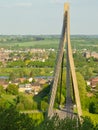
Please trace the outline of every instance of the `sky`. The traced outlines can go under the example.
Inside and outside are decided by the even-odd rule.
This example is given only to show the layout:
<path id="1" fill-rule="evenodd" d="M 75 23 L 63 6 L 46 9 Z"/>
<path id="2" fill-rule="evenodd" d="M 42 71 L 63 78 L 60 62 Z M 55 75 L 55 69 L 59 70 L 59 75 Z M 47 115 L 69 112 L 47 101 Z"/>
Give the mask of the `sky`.
<path id="1" fill-rule="evenodd" d="M 61 34 L 63 18 L 64 10 L 64 4 L 65 2 L 69 2 L 70 4 L 70 26 L 71 34 L 73 35 L 77 34 L 92 35 L 97 35 L 98 33 L 98 0 L 0 0 L 0 34 L 5 35 L 13 35 L 11 34 L 18 35 L 25 35 L 29 34 L 34 35 L 38 35 L 57 34 Z"/>

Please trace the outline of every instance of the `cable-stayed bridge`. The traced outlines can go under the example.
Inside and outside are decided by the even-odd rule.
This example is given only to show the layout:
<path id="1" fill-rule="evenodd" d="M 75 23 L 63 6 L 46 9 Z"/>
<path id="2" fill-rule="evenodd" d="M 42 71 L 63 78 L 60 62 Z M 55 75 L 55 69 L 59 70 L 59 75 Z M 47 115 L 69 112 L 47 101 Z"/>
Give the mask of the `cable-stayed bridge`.
<path id="1" fill-rule="evenodd" d="M 82 115 L 82 111 L 81 106 L 79 93 L 77 81 L 75 69 L 73 57 L 71 46 L 70 39 L 70 18 L 69 3 L 65 3 L 64 8 L 64 15 L 62 31 L 61 37 L 60 41 L 59 46 L 57 57 L 56 65 L 54 73 L 54 77 L 50 94 L 50 99 L 48 111 L 48 117 L 52 117 L 56 112 L 58 114 L 60 118 L 65 118 L 66 116 L 71 117 L 75 116 L 73 109 L 72 94 L 72 89 L 73 91 L 73 96 L 75 97 L 75 101 L 77 110 L 77 115 L 79 118 L 80 119 Z M 61 81 L 60 86 L 62 89 L 62 79 L 64 68 L 63 70 L 64 58 L 64 51 L 66 45 L 66 80 L 66 102 L 64 108 L 60 107 L 58 110 L 54 109 L 54 105 L 56 96 L 58 83 L 60 78 Z M 61 91 L 60 92 L 61 94 Z"/>

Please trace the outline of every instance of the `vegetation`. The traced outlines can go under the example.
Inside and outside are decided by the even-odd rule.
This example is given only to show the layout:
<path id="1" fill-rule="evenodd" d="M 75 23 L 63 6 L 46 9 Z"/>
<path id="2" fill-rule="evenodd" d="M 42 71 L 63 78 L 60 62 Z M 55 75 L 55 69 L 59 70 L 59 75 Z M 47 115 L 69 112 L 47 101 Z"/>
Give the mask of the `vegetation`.
<path id="1" fill-rule="evenodd" d="M 32 72 L 32 76 L 50 76 L 54 73 L 50 73 L 53 72 L 54 68 L 28 68 L 22 67 L 24 68 L 0 68 L 1 77 L 3 75 L 4 76 L 8 76 L 10 81 L 10 78 L 12 80 L 19 77 L 30 77 L 31 72 Z"/>
<path id="2" fill-rule="evenodd" d="M 85 129 L 90 130 L 98 130 L 98 124 L 94 125 L 90 119 L 91 118 L 86 117 L 82 119 L 82 124 L 78 121 L 77 123 L 77 119 L 72 118 L 74 119 L 67 118 L 60 120 L 58 116 L 55 116 L 51 118 L 52 119 L 47 118 L 44 120 L 43 120 L 40 115 L 39 117 L 41 121 L 40 123 L 37 117 L 37 120 L 34 120 L 31 115 L 19 113 L 15 108 L 15 107 L 12 106 L 6 109 L 4 109 L 0 108 L 0 130 L 51 130 L 49 129 L 54 130 L 87 130 Z"/>
<path id="3" fill-rule="evenodd" d="M 9 36 L 11 37 L 5 36 L 1 36 L 0 42 L 0 46 L 5 48 L 16 49 L 16 50 L 21 48 L 22 50 L 28 47 L 29 48 L 43 48 L 47 49 L 52 48 L 50 47 L 57 49 L 58 47 L 58 45 L 59 41 L 58 43 L 59 39 L 57 38 L 54 37 L 56 36 L 52 37 L 51 36 L 44 38 L 46 37 L 42 38 L 42 36 L 35 36 L 37 37 L 33 36 L 20 36 L 22 37 L 16 36 Z M 12 37 L 14 38 L 11 38 Z"/>
<path id="4" fill-rule="evenodd" d="M 81 125 L 81 123 L 77 121 L 77 119 L 72 118 L 74 119 L 66 118 L 61 120 L 56 116 L 54 116 L 54 117 L 50 119 L 46 119 L 40 126 L 40 128 L 38 125 L 37 130 L 50 130 L 48 129 L 55 130 L 87 130 L 85 129 L 90 130 L 97 130 L 98 129 L 98 125 L 95 125 L 94 127 L 94 125 L 90 119 L 90 118 L 87 117 L 83 118 L 83 121 Z"/>
<path id="5" fill-rule="evenodd" d="M 23 129 L 28 130 L 28 129 L 31 130 L 34 128 L 32 120 L 28 115 L 22 114 L 21 114 L 17 111 L 16 110 L 14 107 L 11 107 L 7 109 L 5 108 L 1 109 L 3 108 L 0 108 L 0 130 L 25 130 Z"/>
<path id="6" fill-rule="evenodd" d="M 8 88 L 4 90 L 2 85 L 0 85 L 0 117 L 3 121 L 0 120 L 0 125 L 2 130 L 8 129 L 12 130 L 13 129 L 17 130 L 21 129 L 25 130 L 29 128 L 29 130 L 34 128 L 42 130 L 47 130 L 51 128 L 51 130 L 68 129 L 66 130 L 74 129 L 72 130 L 77 129 L 78 130 L 78 128 L 74 127 L 76 122 L 75 120 L 66 119 L 64 120 L 59 120 L 58 117 L 54 117 L 51 119 L 47 119 L 46 121 L 42 122 L 44 119 L 43 113 L 47 110 L 48 106 L 48 100 L 50 89 L 51 86 L 46 84 L 43 87 L 42 91 L 37 95 L 36 96 L 24 94 L 18 92 L 18 86 L 9 83 Z M 0 76 L 7 76 L 7 82 L 11 81 L 15 81 L 15 79 L 25 77 L 45 76 L 53 76 L 53 74 L 57 52 L 59 40 L 59 36 L 0 36 L 0 48 L 2 48 L 14 50 L 19 50 L 23 51 L 28 49 L 35 48 L 49 49 L 51 48 L 56 50 L 54 52 L 46 53 L 46 57 L 48 53 L 48 57 L 44 62 L 40 61 L 32 61 L 31 59 L 33 54 L 29 52 L 25 54 L 25 53 L 18 54 L 18 55 L 14 52 L 10 54 L 10 58 L 17 55 L 18 57 L 22 57 L 22 56 L 26 57 L 24 59 L 20 59 L 16 61 L 10 60 L 12 61 L 8 61 L 3 66 L 3 62 L 0 62 Z M 98 125 L 92 124 L 94 123 L 98 123 L 98 91 L 95 91 L 91 90 L 91 87 L 86 85 L 86 80 L 89 80 L 90 78 L 98 75 L 98 60 L 92 57 L 91 57 L 87 59 L 82 55 L 86 51 L 96 51 L 98 54 L 98 49 L 97 45 L 98 41 L 98 37 L 96 36 L 72 36 L 71 38 L 72 48 L 77 51 L 73 54 L 74 58 L 77 75 L 80 96 L 83 112 L 83 116 L 87 116 L 91 118 L 83 118 L 83 124 L 81 125 L 79 124 L 79 130 L 82 130 L 88 129 L 89 130 L 96 130 L 98 129 Z M 58 107 L 58 104 L 61 103 L 62 106 L 65 105 L 66 89 L 65 90 L 66 84 L 65 86 L 66 82 L 65 80 L 66 76 L 65 72 L 63 73 L 62 90 L 62 94 L 60 95 L 60 81 L 59 82 L 58 87 L 58 91 L 56 96 L 56 100 L 55 107 L 59 108 Z M 37 110 L 43 112 L 41 113 L 37 113 L 37 117 L 36 115 L 35 117 L 36 113 L 31 114 L 27 115 L 28 114 L 22 114 L 25 111 L 30 111 L 30 114 L 31 112 Z M 26 128 L 24 124 L 27 124 L 27 119 L 30 120 L 31 124 L 32 125 L 28 124 Z M 8 118 L 13 118 L 13 120 L 12 125 L 8 124 L 8 119 L 10 123 L 12 121 Z M 67 71 L 66 70 L 66 61 L 64 61 L 64 71 Z M 11 110 L 14 114 L 15 111 L 16 119 L 13 114 L 12 116 L 11 114 Z M 9 126 L 5 125 L 5 128 L 4 125 L 5 121 Z M 98 85 L 97 85 L 95 90 L 98 90 Z M 89 93 L 91 93 L 91 96 L 88 96 Z M 73 103 L 75 103 L 74 98 L 73 99 Z M 5 114 L 11 115 L 11 116 L 10 117 Z M 59 98 L 61 96 L 61 102 Z M 36 125 L 36 121 L 37 119 L 37 123 Z M 20 110 L 21 114 L 19 113 Z M 5 115 L 5 117 L 2 116 Z M 72 122 L 72 124 L 69 123 Z M 21 118 L 23 117 L 24 119 Z M 41 122 L 40 120 L 41 117 Z"/>
<path id="7" fill-rule="evenodd" d="M 6 92 L 13 95 L 17 95 L 18 93 L 18 86 L 17 86 L 13 84 L 9 84 L 6 90 Z"/>

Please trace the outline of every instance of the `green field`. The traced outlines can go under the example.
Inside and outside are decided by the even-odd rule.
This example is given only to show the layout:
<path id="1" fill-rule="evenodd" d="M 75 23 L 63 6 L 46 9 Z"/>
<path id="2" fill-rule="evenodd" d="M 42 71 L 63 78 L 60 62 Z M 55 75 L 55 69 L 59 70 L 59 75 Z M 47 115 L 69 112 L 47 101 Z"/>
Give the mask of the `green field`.
<path id="1" fill-rule="evenodd" d="M 23 48 L 21 49 L 25 48 L 23 49 L 28 48 L 41 48 L 48 49 L 50 48 L 57 49 L 60 41 L 60 38 L 56 37 L 54 38 L 45 38 L 42 40 L 36 40 L 20 41 L 12 41 L 14 40 L 10 41 L 2 42 L 0 40 L 0 47 L 8 48 L 12 49 L 16 49 Z M 93 51 L 97 51 L 98 53 L 98 37 L 90 36 L 81 36 L 83 37 L 79 36 L 75 36 L 73 37 L 72 35 L 71 40 L 72 48 L 75 49 L 79 49 L 79 50 L 83 49 L 87 49 Z"/>
<path id="2" fill-rule="evenodd" d="M 52 48 L 57 49 L 58 47 L 59 40 L 57 39 L 44 39 L 46 40 L 35 41 L 25 42 L 21 42 L 7 43 L 0 43 L 1 48 L 2 47 L 6 47 L 6 48 L 8 47 L 13 48 L 11 47 L 16 48 L 22 48 L 20 47 L 25 48 L 43 48 L 47 49 Z"/>
<path id="3" fill-rule="evenodd" d="M 45 49 L 52 48 L 57 48 L 58 44 L 58 40 L 56 39 L 45 39 L 47 40 L 35 41 L 30 42 L 18 43 L 19 44 L 15 43 L 15 44 L 20 46 L 21 48 L 22 46 L 27 47 L 40 48 L 47 48 Z"/>

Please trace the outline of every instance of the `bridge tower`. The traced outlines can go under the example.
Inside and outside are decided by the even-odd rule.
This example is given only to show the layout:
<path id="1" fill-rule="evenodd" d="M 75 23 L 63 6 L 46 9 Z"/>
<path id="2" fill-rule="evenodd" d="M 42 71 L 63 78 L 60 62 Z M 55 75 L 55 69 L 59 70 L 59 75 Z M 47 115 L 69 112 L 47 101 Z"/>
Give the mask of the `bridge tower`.
<path id="1" fill-rule="evenodd" d="M 73 106 L 71 92 L 73 88 L 73 90 L 75 99 L 77 110 L 77 114 L 79 118 L 79 120 L 82 115 L 82 111 L 81 106 L 79 93 L 77 81 L 75 70 L 74 62 L 73 57 L 71 46 L 70 39 L 70 16 L 69 7 L 69 3 L 65 3 L 64 6 L 64 14 L 63 25 L 61 37 L 59 45 L 58 53 L 57 58 L 56 65 L 54 73 L 54 77 L 52 86 L 50 94 L 50 99 L 48 111 L 48 117 L 52 117 L 53 116 L 55 112 L 54 108 L 54 104 L 56 95 L 57 89 L 58 84 L 60 75 L 61 75 L 61 81 L 62 79 L 62 74 L 64 55 L 64 49 L 66 44 L 66 63 L 67 61 L 66 66 L 66 102 L 65 107 L 60 109 L 57 111 L 56 112 L 60 117 L 60 118 L 68 116 L 70 116 L 74 115 L 73 112 Z M 62 85 L 61 83 L 60 85 Z M 60 113 L 62 114 L 59 114 Z"/>

